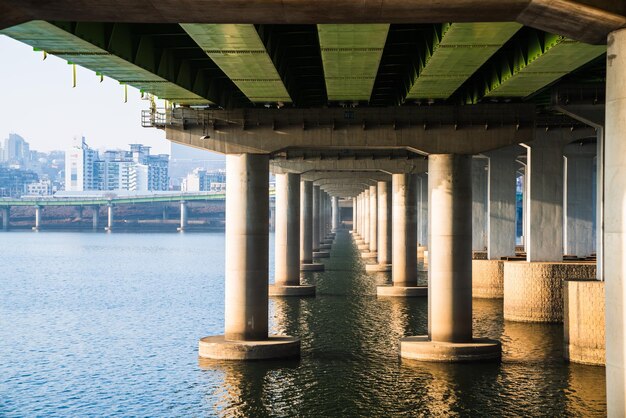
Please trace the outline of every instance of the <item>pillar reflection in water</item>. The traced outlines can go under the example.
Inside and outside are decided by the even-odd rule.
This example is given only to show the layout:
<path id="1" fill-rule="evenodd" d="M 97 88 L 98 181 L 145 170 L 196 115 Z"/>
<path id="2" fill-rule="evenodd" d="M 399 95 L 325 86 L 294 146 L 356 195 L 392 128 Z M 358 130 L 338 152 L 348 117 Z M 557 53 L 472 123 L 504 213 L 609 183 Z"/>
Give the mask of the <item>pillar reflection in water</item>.
<path id="1" fill-rule="evenodd" d="M 300 409 L 303 386 L 296 384 L 298 360 L 284 361 L 254 362 L 253 363 L 221 361 L 199 358 L 199 367 L 213 378 L 218 374 L 218 382 L 207 388 L 205 412 L 207 416 L 230 417 L 286 416 L 301 416 Z"/>

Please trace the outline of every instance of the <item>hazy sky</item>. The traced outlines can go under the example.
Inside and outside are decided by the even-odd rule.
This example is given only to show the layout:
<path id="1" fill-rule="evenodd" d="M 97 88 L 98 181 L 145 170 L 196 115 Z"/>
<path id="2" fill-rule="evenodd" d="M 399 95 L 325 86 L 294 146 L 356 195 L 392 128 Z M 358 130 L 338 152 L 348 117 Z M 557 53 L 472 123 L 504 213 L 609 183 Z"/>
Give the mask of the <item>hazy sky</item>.
<path id="1" fill-rule="evenodd" d="M 31 148 L 39 151 L 64 150 L 71 145 L 73 137 L 84 135 L 92 148 L 127 148 L 128 143 L 142 143 L 153 147 L 153 153 L 169 153 L 169 142 L 165 139 L 164 132 L 153 128 L 141 128 L 140 111 L 149 108 L 149 101 L 141 100 L 139 91 L 129 86 L 128 91 L 128 103 L 124 103 L 124 88 L 116 81 L 105 77 L 103 82 L 91 71 L 77 66 L 77 87 L 72 89 L 72 68 L 66 61 L 50 55 L 44 62 L 41 52 L 34 52 L 32 47 L 4 36 L 0 35 L 0 126 L 0 141 L 11 133 L 18 133 L 30 143 Z"/>

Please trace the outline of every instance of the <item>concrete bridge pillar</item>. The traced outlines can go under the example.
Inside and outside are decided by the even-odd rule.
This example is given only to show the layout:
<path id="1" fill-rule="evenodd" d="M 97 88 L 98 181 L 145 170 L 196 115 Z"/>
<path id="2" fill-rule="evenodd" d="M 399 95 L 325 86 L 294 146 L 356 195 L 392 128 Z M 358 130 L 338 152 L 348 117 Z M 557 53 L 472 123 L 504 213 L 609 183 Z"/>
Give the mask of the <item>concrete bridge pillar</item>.
<path id="1" fill-rule="evenodd" d="M 303 271 L 324 271 L 324 264 L 313 263 L 313 181 L 301 181 L 300 188 L 300 262 L 301 264 L 300 269 Z"/>
<path id="2" fill-rule="evenodd" d="M 527 261 L 559 262 L 563 261 L 563 146 L 559 141 L 543 140 L 535 140 L 532 144 L 526 145 L 527 151 L 527 163 L 525 176 L 527 197 L 526 207 L 528 211 L 526 241 Z"/>
<path id="3" fill-rule="evenodd" d="M 360 249 L 366 250 L 365 249 L 369 248 L 370 238 L 370 203 L 369 205 L 370 197 L 370 192 L 368 187 L 363 193 L 363 201 L 362 205 L 363 207 L 363 219 L 360 221 L 363 225 L 363 242 L 368 246 Z"/>
<path id="4" fill-rule="evenodd" d="M 488 172 L 488 199 L 487 248 L 489 260 L 499 260 L 503 257 L 515 256 L 516 220 L 516 159 L 518 152 L 514 149 L 504 149 L 489 153 Z"/>
<path id="5" fill-rule="evenodd" d="M 99 225 L 99 213 L 100 207 L 98 206 L 92 206 L 92 228 L 95 232 L 98 229 Z"/>
<path id="6" fill-rule="evenodd" d="M 183 200 L 180 203 L 180 226 L 176 229 L 178 229 L 178 231 L 182 232 L 187 229 L 188 221 L 188 213 L 187 202 Z"/>
<path id="7" fill-rule="evenodd" d="M 162 220 L 165 221 L 169 218 L 168 217 L 167 205 L 164 205 L 162 209 Z"/>
<path id="8" fill-rule="evenodd" d="M 424 173 L 419 175 L 418 204 L 418 240 L 419 246 L 427 247 L 428 243 L 428 175 Z"/>
<path id="9" fill-rule="evenodd" d="M 4 231 L 8 231 L 10 226 L 10 207 L 6 207 L 2 208 L 2 228 Z"/>
<path id="10" fill-rule="evenodd" d="M 516 158 L 520 150 L 516 145 L 515 147 L 495 151 L 488 153 L 487 178 L 487 242 L 487 259 L 476 259 L 472 261 L 472 282 L 474 298 L 502 298 L 504 291 L 504 262 L 501 257 L 515 256 L 516 236 L 516 179 L 517 167 Z"/>
<path id="11" fill-rule="evenodd" d="M 339 199 L 337 196 L 333 196 L 332 199 L 332 232 L 336 232 L 339 227 L 340 223 L 340 216 Z"/>
<path id="12" fill-rule="evenodd" d="M 400 296 L 405 297 L 426 296 L 427 287 L 417 287 L 417 230 L 416 226 L 417 218 L 417 174 L 392 174 L 392 261 L 392 286 L 377 286 L 377 296 Z"/>
<path id="13" fill-rule="evenodd" d="M 377 226 L 378 220 L 377 199 L 378 201 L 377 186 L 373 185 L 369 187 L 369 213 L 369 251 L 371 255 L 376 255 L 377 251 L 378 241 L 378 235 L 377 237 L 378 230 Z"/>
<path id="14" fill-rule="evenodd" d="M 352 232 L 358 232 L 357 228 L 357 224 L 356 220 L 358 216 L 357 199 L 358 198 L 354 197 L 352 199 Z"/>
<path id="15" fill-rule="evenodd" d="M 313 188 L 313 202 L 312 217 L 313 221 L 312 242 L 312 248 L 313 252 L 319 251 L 320 243 L 321 239 L 320 232 L 321 201 L 321 193 L 320 186 L 314 185 Z"/>
<path id="16" fill-rule="evenodd" d="M 488 160 L 485 158 L 474 157 L 472 160 L 472 220 L 473 224 L 472 233 L 472 251 L 485 251 L 487 244 L 486 234 L 487 228 L 487 166 Z"/>
<path id="17" fill-rule="evenodd" d="M 498 341 L 473 339 L 472 330 L 472 185 L 472 158 L 468 155 L 442 154 L 430 154 L 429 159 L 430 224 L 429 269 L 429 316 L 429 332 L 428 336 L 409 337 L 401 340 L 401 357 L 427 361 L 462 361 L 500 359 L 501 347 Z M 394 227 L 397 222 L 394 210 Z M 396 263 L 394 250 L 394 269 Z"/>
<path id="18" fill-rule="evenodd" d="M 391 271 L 392 265 L 392 241 L 391 237 L 392 219 L 392 203 L 391 182 L 385 181 L 379 181 L 377 185 L 377 264 L 366 265 L 366 271 Z"/>
<path id="19" fill-rule="evenodd" d="M 359 239 L 363 239 L 363 194 L 362 192 L 356 197 L 357 209 L 357 217 L 356 221 L 357 225 L 357 231 L 359 235 Z"/>
<path id="20" fill-rule="evenodd" d="M 301 185 L 299 173 L 276 174 L 276 196 L 275 201 L 276 207 L 275 252 L 275 284 L 270 286 L 269 292 L 270 296 L 307 296 L 315 294 L 315 286 L 301 285 L 300 280 L 300 208 L 301 200 L 300 195 Z"/>
<path id="21" fill-rule="evenodd" d="M 199 343 L 199 355 L 203 357 L 228 360 L 255 360 L 299 356 L 300 344 L 298 339 L 282 336 L 268 336 L 268 279 L 269 197 L 269 156 L 258 154 L 226 155 L 227 184 L 226 191 L 226 232 L 225 295 L 225 335 L 202 338 Z"/>
<path id="22" fill-rule="evenodd" d="M 110 232 L 113 230 L 114 220 L 114 205 L 110 202 L 107 206 L 107 225 L 105 228 L 106 231 Z"/>
<path id="23" fill-rule="evenodd" d="M 35 231 L 39 231 L 41 227 L 42 215 L 42 207 L 37 205 L 36 207 L 35 205 L 35 225 L 32 229 Z"/>
<path id="24" fill-rule="evenodd" d="M 590 256 L 594 251 L 594 209 L 595 203 L 593 198 L 595 143 L 587 146 L 574 145 L 565 149 L 565 169 L 564 234 L 564 254 L 572 256 L 583 257 Z"/>
<path id="25" fill-rule="evenodd" d="M 378 182 L 377 192 L 378 194 L 377 210 L 378 216 L 378 229 L 377 233 L 378 241 L 377 247 L 378 255 L 377 259 L 379 264 L 391 267 L 392 259 L 392 241 L 391 237 L 392 225 L 392 203 L 391 182 L 387 181 Z"/>
<path id="26" fill-rule="evenodd" d="M 626 30 L 622 29 L 612 33 L 608 36 L 606 95 L 606 113 L 603 163 L 604 187 L 604 228 L 603 238 L 604 254 L 603 273 L 605 280 L 606 318 L 606 376 L 608 417 L 626 417 L 626 259 L 624 255 L 626 251 L 626 143 L 623 137 L 626 130 L 626 80 L 623 76 L 626 72 Z"/>

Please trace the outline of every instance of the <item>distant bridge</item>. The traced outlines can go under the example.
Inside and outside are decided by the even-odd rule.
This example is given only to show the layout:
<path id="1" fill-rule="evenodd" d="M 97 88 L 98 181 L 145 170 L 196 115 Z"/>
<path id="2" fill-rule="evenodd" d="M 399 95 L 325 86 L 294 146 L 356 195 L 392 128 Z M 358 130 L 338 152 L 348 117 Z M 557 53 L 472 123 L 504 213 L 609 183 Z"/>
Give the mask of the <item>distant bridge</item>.
<path id="1" fill-rule="evenodd" d="M 175 194 L 157 194 L 130 196 L 66 196 L 62 197 L 48 196 L 30 196 L 19 198 L 0 198 L 0 207 L 25 206 L 95 206 L 123 204 L 158 203 L 200 201 L 225 200 L 225 193 L 177 193 Z"/>

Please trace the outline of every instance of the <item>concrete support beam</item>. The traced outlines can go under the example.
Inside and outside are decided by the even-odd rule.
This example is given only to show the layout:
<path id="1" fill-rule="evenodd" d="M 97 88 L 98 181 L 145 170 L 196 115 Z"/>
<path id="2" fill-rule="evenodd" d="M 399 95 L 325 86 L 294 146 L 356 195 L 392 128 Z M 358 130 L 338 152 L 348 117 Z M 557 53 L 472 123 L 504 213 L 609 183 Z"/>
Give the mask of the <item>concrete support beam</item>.
<path id="1" fill-rule="evenodd" d="M 322 237 L 320 233 L 321 231 L 320 225 L 321 209 L 321 193 L 320 186 L 314 185 L 313 188 L 313 195 L 312 218 L 312 248 L 313 252 L 319 251 L 320 242 Z"/>
<path id="2" fill-rule="evenodd" d="M 230 23 L 307 24 L 331 23 L 335 24 L 348 23 L 419 23 L 473 21 L 497 22 L 512 21 L 589 43 L 604 43 L 608 33 L 626 25 L 625 11 L 622 3 L 614 1 L 581 0 L 577 1 L 502 0 L 495 2 L 491 0 L 449 0 L 444 3 L 440 2 L 426 3 L 420 0 L 409 0 L 398 2 L 355 3 L 349 0 L 292 2 L 231 0 L 220 5 L 219 13 L 214 13 L 201 4 L 190 2 L 182 9 L 176 0 L 163 0 L 157 3 L 146 0 L 113 3 L 103 2 L 95 3 L 89 7 L 72 10 L 74 3 L 68 0 L 58 0 L 53 4 L 46 2 L 12 2 L 0 3 L 0 29 L 32 20 L 50 20 L 111 22 L 164 23 L 176 24 L 180 22 Z"/>
<path id="3" fill-rule="evenodd" d="M 306 264 L 312 263 L 312 245 L 313 241 L 312 234 L 312 216 L 313 218 L 312 205 L 313 196 L 312 189 L 312 181 L 301 181 L 301 199 L 300 230 L 301 234 L 300 243 L 300 262 Z"/>
<path id="4" fill-rule="evenodd" d="M 186 201 L 181 201 L 180 204 L 180 225 L 178 229 L 178 231 L 182 232 L 187 228 L 188 222 L 187 210 L 188 210 Z"/>
<path id="5" fill-rule="evenodd" d="M 593 198 L 594 176 L 594 160 L 596 149 L 596 144 L 583 145 L 573 144 L 565 148 L 565 167 L 564 222 L 564 254 L 572 256 L 585 257 L 590 256 L 594 251 L 594 207 L 595 203 Z"/>
<path id="6" fill-rule="evenodd" d="M 269 159 L 267 155 L 242 154 L 244 155 L 227 155 L 226 160 L 227 179 L 226 196 L 226 247 L 225 280 L 225 332 L 223 336 L 205 337 L 199 341 L 199 356 L 217 359 L 244 360 L 256 360 L 299 356 L 300 340 L 284 336 L 268 337 L 268 261 L 269 209 Z"/>
<path id="7" fill-rule="evenodd" d="M 516 157 L 522 150 L 517 147 L 490 152 L 488 156 L 488 191 L 487 248 L 489 260 L 498 260 L 504 257 L 515 255 L 516 235 Z"/>
<path id="8" fill-rule="evenodd" d="M 392 217 L 393 221 L 392 228 L 392 278 L 393 286 L 377 286 L 377 296 L 400 296 L 404 297 L 425 296 L 427 291 L 425 287 L 417 287 L 417 230 L 416 226 L 417 214 L 417 174 L 393 174 L 392 179 Z"/>
<path id="9" fill-rule="evenodd" d="M 353 233 L 358 233 L 357 222 L 358 214 L 358 210 L 357 197 L 353 197 L 352 200 L 352 229 Z"/>
<path id="10" fill-rule="evenodd" d="M 333 232 L 337 231 L 341 223 L 341 216 L 339 204 L 339 199 L 337 196 L 333 196 L 332 199 L 332 232 Z"/>
<path id="11" fill-rule="evenodd" d="M 472 220 L 473 224 L 472 231 L 472 251 L 484 251 L 487 246 L 487 241 L 486 237 L 487 231 L 487 168 L 488 160 L 482 157 L 474 157 L 472 160 Z"/>
<path id="12" fill-rule="evenodd" d="M 369 202 L 370 194 L 369 188 L 363 192 L 363 239 L 366 245 L 367 243 L 369 249 L 370 235 L 370 206 Z"/>
<path id="13" fill-rule="evenodd" d="M 92 228 L 94 231 L 98 230 L 99 224 L 99 213 L 100 207 L 98 206 L 92 206 Z"/>
<path id="14" fill-rule="evenodd" d="M 607 60 L 606 120 L 604 150 L 604 220 L 604 261 L 603 272 L 605 280 L 606 314 L 606 376 L 608 417 L 626 417 L 626 259 L 624 255 L 626 251 L 626 142 L 623 137 L 626 127 L 626 80 L 623 76 L 626 72 L 626 30 L 619 30 L 609 35 L 608 41 Z"/>
<path id="15" fill-rule="evenodd" d="M 324 271 L 324 264 L 313 263 L 313 181 L 301 181 L 300 214 L 300 253 L 301 271 Z"/>
<path id="16" fill-rule="evenodd" d="M 472 326 L 472 257 L 471 248 L 472 226 L 472 160 L 470 155 L 440 154 L 429 155 L 429 189 L 431 209 L 430 213 L 429 278 L 429 336 L 411 337 L 401 340 L 401 357 L 429 361 L 463 361 L 499 359 L 501 354 L 500 342 L 494 341 L 473 339 Z"/>
<path id="17" fill-rule="evenodd" d="M 428 205 L 429 201 L 428 196 L 428 174 L 424 173 L 418 176 L 419 180 L 418 199 L 418 242 L 419 246 L 428 246 Z"/>
<path id="18" fill-rule="evenodd" d="M 41 227 L 42 217 L 42 210 L 43 210 L 41 206 L 35 206 L 35 224 L 33 228 L 31 228 L 35 231 L 39 231 Z"/>
<path id="19" fill-rule="evenodd" d="M 552 261 L 559 262 L 563 260 L 563 146 L 562 137 L 557 133 L 553 135 L 549 132 L 529 144 L 524 145 L 527 151 L 526 182 L 526 206 L 528 219 L 527 230 L 525 234 L 526 240 L 527 261 Z"/>
<path id="20" fill-rule="evenodd" d="M 377 190 L 377 186 L 374 185 L 369 187 L 369 226 L 368 230 L 369 236 L 369 252 L 374 254 L 377 250 L 378 241 L 377 228 L 378 218 L 377 201 L 378 197 Z"/>
<path id="21" fill-rule="evenodd" d="M 2 227 L 3 231 L 8 231 L 10 227 L 10 207 L 6 207 L 2 208 Z"/>
<path id="22" fill-rule="evenodd" d="M 274 285 L 270 287 L 269 292 L 270 296 L 296 296 L 315 295 L 315 286 L 304 286 L 300 284 L 300 246 L 301 242 L 300 235 L 300 197 L 301 183 L 299 174 L 276 174 L 276 219 L 275 242 L 275 278 Z"/>
<path id="23" fill-rule="evenodd" d="M 112 204 L 108 204 L 107 207 L 107 225 L 105 228 L 106 231 L 110 232 L 113 230 L 114 220 L 114 205 Z"/>
<path id="24" fill-rule="evenodd" d="M 377 192 L 378 190 L 378 232 L 377 230 L 378 244 L 377 248 L 378 254 L 378 263 L 381 265 L 390 265 L 392 262 L 392 192 L 392 186 L 391 182 L 386 181 L 382 182 L 378 182 Z"/>
<path id="25" fill-rule="evenodd" d="M 391 271 L 392 267 L 392 186 L 390 181 L 380 181 L 377 185 L 377 264 L 373 265 L 366 265 L 366 271 Z"/>

